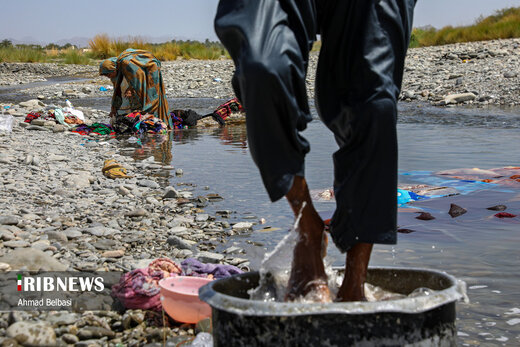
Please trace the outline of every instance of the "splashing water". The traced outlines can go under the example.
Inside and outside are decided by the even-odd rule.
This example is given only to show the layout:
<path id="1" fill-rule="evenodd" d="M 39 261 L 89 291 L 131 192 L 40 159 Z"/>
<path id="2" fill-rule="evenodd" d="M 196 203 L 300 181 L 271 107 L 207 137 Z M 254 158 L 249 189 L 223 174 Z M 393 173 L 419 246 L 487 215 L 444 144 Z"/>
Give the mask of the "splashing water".
<path id="1" fill-rule="evenodd" d="M 266 254 L 262 262 L 259 272 L 260 278 L 258 287 L 249 291 L 250 298 L 254 300 L 267 301 L 283 301 L 287 287 L 289 279 L 293 257 L 293 250 L 299 238 L 298 229 L 298 225 L 301 218 L 303 209 L 306 203 L 304 202 L 292 228 L 289 232 L 277 245 L 272 252 Z"/>

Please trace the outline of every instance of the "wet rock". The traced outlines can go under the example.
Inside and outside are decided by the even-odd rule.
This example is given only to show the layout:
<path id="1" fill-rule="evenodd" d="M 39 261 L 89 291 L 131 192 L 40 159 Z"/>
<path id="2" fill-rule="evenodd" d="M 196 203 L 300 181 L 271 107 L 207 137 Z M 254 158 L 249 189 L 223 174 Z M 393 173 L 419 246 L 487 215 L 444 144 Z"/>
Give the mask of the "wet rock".
<path id="1" fill-rule="evenodd" d="M 420 214 L 416 217 L 414 218 L 421 220 L 426 220 L 424 221 L 431 220 L 435 219 L 436 218 L 429 213 L 427 212 L 420 212 Z"/>
<path id="2" fill-rule="evenodd" d="M 253 226 L 253 223 L 247 222 L 241 222 L 234 224 L 232 227 L 233 231 L 244 231 L 251 230 Z"/>
<path id="3" fill-rule="evenodd" d="M 452 218 L 455 218 L 468 212 L 467 211 L 467 210 L 457 205 L 452 203 L 450 206 L 450 209 L 448 213 Z"/>
<path id="4" fill-rule="evenodd" d="M 507 206 L 503 205 L 494 205 L 496 206 L 492 206 L 487 208 L 488 210 L 497 211 L 503 211 L 507 209 Z"/>
<path id="5" fill-rule="evenodd" d="M 38 322 L 32 322 L 27 321 L 23 322 L 17 322 L 8 327 L 6 331 L 7 336 L 14 339 L 19 343 L 25 346 L 52 346 L 56 345 L 56 336 L 54 330 L 48 323 L 40 321 Z"/>
<path id="6" fill-rule="evenodd" d="M 515 218 L 517 215 L 505 212 L 501 212 L 494 215 L 494 216 L 498 218 Z"/>
<path id="7" fill-rule="evenodd" d="M 173 187 L 167 187 L 165 191 L 165 194 L 163 195 L 163 199 L 171 199 L 180 197 L 180 196 L 177 190 Z"/>

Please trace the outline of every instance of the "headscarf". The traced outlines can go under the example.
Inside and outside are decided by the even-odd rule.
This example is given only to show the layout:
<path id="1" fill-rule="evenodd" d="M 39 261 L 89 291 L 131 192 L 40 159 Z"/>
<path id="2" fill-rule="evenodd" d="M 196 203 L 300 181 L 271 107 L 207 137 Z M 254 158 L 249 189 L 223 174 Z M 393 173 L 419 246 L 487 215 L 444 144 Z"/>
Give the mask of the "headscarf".
<path id="1" fill-rule="evenodd" d="M 116 57 L 112 57 L 104 60 L 100 63 L 99 72 L 100 75 L 107 75 L 111 73 L 116 71 L 116 65 L 117 59 Z"/>

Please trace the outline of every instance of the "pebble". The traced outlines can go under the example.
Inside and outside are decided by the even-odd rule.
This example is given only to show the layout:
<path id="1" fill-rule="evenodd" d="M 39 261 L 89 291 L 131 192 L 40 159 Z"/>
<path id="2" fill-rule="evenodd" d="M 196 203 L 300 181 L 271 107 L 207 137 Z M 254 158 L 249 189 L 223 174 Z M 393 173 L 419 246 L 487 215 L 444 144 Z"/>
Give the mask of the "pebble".
<path id="1" fill-rule="evenodd" d="M 20 321 L 13 324 L 7 328 L 6 333 L 7 336 L 14 339 L 19 343 L 25 346 L 54 346 L 56 343 L 56 336 L 54 330 L 48 323 L 39 321 L 39 322 Z"/>

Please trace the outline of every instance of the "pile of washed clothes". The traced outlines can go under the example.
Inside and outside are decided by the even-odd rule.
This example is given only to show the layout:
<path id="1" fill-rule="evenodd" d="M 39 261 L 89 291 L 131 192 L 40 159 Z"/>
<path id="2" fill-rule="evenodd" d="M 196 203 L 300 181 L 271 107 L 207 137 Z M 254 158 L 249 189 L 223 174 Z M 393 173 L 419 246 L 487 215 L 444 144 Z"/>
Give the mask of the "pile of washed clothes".
<path id="1" fill-rule="evenodd" d="M 34 120 L 40 118 L 44 120 L 53 120 L 68 127 L 83 124 L 85 120 L 83 112 L 75 109 L 71 105 L 63 108 L 57 108 L 48 110 L 47 113 L 36 112 L 32 112 L 27 115 L 24 121 L 26 123 L 30 123 Z"/>
<path id="2" fill-rule="evenodd" d="M 237 274 L 243 273 L 243 271 L 236 267 L 231 265 L 213 264 L 205 264 L 193 258 L 186 258 L 180 265 L 167 258 L 159 258 L 150 263 L 147 268 L 136 269 L 122 275 L 120 282 L 112 287 L 112 296 L 116 298 L 128 309 L 136 309 L 161 311 L 162 307 L 160 297 L 160 288 L 158 284 L 161 279 L 169 277 L 182 276 L 190 276 L 217 279 L 228 277 Z"/>

